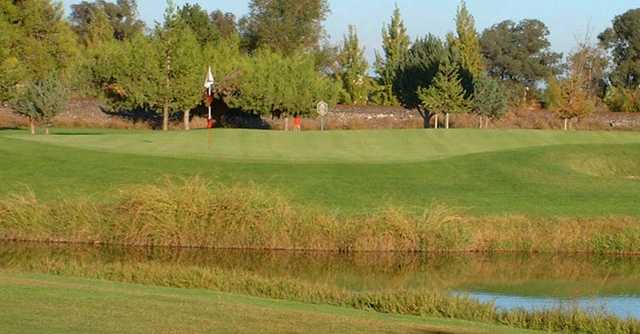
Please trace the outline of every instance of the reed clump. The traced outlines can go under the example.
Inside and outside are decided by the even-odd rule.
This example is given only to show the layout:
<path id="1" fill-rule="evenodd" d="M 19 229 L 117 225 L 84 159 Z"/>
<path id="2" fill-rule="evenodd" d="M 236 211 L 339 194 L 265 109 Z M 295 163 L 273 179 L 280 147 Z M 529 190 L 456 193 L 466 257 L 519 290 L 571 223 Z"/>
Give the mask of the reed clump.
<path id="1" fill-rule="evenodd" d="M 115 262 L 97 265 L 72 259 L 48 259 L 0 263 L 0 268 L 5 271 L 32 272 L 82 277 L 169 287 L 188 288 L 201 288 L 224 292 L 244 294 L 260 297 L 297 301 L 306 303 L 325 304 L 385 313 L 450 318 L 488 323 L 496 323 L 518 328 L 573 333 L 609 333 L 629 334 L 640 333 L 640 321 L 632 319 L 623 319 L 604 313 L 582 311 L 577 308 L 559 308 L 541 311 L 513 310 L 500 310 L 490 303 L 482 303 L 465 296 L 451 295 L 447 291 L 413 290 L 369 292 L 357 292 L 285 278 L 270 278 L 243 271 L 206 267 L 169 265 L 152 261 L 143 263 Z"/>
<path id="2" fill-rule="evenodd" d="M 197 177 L 179 181 L 167 180 L 163 184 L 131 186 L 121 189 L 113 202 L 98 202 L 87 199 L 64 199 L 52 202 L 41 202 L 33 193 L 28 192 L 0 200 L 0 239 L 9 240 L 80 243 L 97 243 L 143 246 L 306 250 L 359 251 L 460 252 L 578 252 L 629 254 L 640 253 L 640 223 L 637 219 L 622 217 L 584 219 L 560 218 L 547 219 L 519 216 L 497 217 L 475 217 L 463 215 L 442 204 L 432 204 L 420 217 L 395 208 L 388 208 L 377 214 L 346 217 L 307 208 L 303 210 L 291 206 L 284 197 L 261 189 L 253 185 L 231 186 L 209 183 Z"/>

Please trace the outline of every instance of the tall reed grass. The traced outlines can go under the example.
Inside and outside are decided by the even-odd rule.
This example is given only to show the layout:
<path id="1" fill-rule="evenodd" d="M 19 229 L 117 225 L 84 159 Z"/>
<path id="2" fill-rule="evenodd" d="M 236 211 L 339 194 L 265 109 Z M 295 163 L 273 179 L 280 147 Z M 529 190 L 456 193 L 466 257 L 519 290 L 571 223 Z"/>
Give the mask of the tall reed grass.
<path id="1" fill-rule="evenodd" d="M 0 239 L 30 241 L 82 243 L 98 243 L 145 246 L 311 250 L 356 251 L 467 252 L 579 252 L 627 254 L 640 252 L 640 223 L 635 219 L 622 217 L 618 218 L 571 219 L 567 218 L 541 219 L 517 216 L 480 218 L 461 215 L 443 205 L 434 204 L 421 217 L 390 207 L 379 213 L 363 216 L 345 217 L 309 209 L 302 210 L 290 206 L 284 197 L 252 186 L 227 186 L 209 183 L 196 177 L 180 181 L 167 180 L 164 184 L 132 186 L 121 189 L 115 202 L 103 203 L 85 199 L 64 199 L 52 202 L 41 202 L 29 191 L 0 201 Z"/>
<path id="2" fill-rule="evenodd" d="M 244 294 L 261 297 L 290 300 L 308 303 L 333 305 L 386 313 L 449 318 L 507 325 L 513 327 L 557 332 L 578 333 L 596 333 L 629 334 L 640 333 L 640 321 L 631 319 L 622 319 L 603 313 L 588 312 L 575 308 L 560 308 L 542 311 L 512 310 L 500 310 L 490 303 L 482 303 L 467 297 L 451 295 L 445 291 L 415 290 L 367 292 L 357 292 L 285 278 L 266 278 L 250 272 L 193 266 L 176 266 L 152 261 L 143 263 L 116 262 L 97 265 L 72 259 L 42 258 L 24 262 L 20 261 L 0 263 L 0 269 L 7 271 L 32 272 L 83 277 L 182 288 L 203 288 L 224 292 Z"/>

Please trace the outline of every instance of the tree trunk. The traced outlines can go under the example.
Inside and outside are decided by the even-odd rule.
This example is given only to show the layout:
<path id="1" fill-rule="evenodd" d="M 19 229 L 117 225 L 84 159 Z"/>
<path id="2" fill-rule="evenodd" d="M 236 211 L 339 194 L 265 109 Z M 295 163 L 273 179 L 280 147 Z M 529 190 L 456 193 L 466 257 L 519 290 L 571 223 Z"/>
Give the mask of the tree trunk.
<path id="1" fill-rule="evenodd" d="M 435 129 L 438 129 L 439 127 L 439 115 L 437 112 L 435 115 L 435 126 L 434 124 Z"/>
<path id="2" fill-rule="evenodd" d="M 490 118 L 488 117 L 486 117 L 485 120 L 485 128 L 488 129 L 489 127 Z"/>
<path id="3" fill-rule="evenodd" d="M 49 135 L 49 128 L 47 125 L 45 128 L 45 135 Z"/>
<path id="4" fill-rule="evenodd" d="M 484 118 L 483 116 L 479 116 L 479 129 L 482 129 L 483 127 L 483 118 Z"/>
<path id="5" fill-rule="evenodd" d="M 35 135 L 36 134 L 36 130 L 35 121 L 33 117 L 29 117 L 30 129 L 31 135 Z"/>
<path id="6" fill-rule="evenodd" d="M 564 130 L 567 131 L 568 129 L 568 118 L 565 118 L 564 121 Z"/>
<path id="7" fill-rule="evenodd" d="M 285 117 L 285 124 L 284 131 L 289 131 L 289 120 L 288 113 Z"/>
<path id="8" fill-rule="evenodd" d="M 190 110 L 185 110 L 184 113 L 184 129 L 188 131 L 189 129 L 190 131 Z"/>
<path id="9" fill-rule="evenodd" d="M 163 108 L 163 119 L 162 130 L 164 131 L 168 131 L 169 123 L 169 106 L 167 102 L 165 102 Z"/>
<path id="10" fill-rule="evenodd" d="M 449 113 L 446 113 L 445 116 L 445 128 L 448 129 L 449 129 Z"/>

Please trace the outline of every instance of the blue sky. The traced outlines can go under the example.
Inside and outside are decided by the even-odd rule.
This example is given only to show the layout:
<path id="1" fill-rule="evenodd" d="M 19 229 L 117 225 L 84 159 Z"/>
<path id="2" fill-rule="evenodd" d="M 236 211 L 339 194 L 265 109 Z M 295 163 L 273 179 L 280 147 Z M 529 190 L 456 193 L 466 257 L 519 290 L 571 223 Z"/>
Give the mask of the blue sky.
<path id="1" fill-rule="evenodd" d="M 613 18 L 629 9 L 640 7 L 640 0 L 535 0 L 531 1 L 513 0 L 467 0 L 467 5 L 476 19 L 477 26 L 479 31 L 505 19 L 509 19 L 517 21 L 526 18 L 534 18 L 542 20 L 551 30 L 550 39 L 554 50 L 567 53 L 574 47 L 577 39 L 583 39 L 589 29 L 593 38 L 611 24 Z M 373 59 L 374 50 L 380 49 L 382 24 L 388 21 L 396 3 L 400 8 L 411 37 L 415 38 L 430 32 L 442 36 L 454 29 L 454 19 L 459 0 L 330 0 L 331 14 L 324 26 L 333 41 L 340 41 L 350 23 L 356 25 L 360 37 L 366 48 L 369 59 Z M 198 3 L 208 10 L 220 9 L 241 16 L 247 13 L 249 0 L 197 0 L 185 1 L 177 1 L 178 6 L 185 3 Z M 161 19 L 165 4 L 165 0 L 138 0 L 139 13 L 148 24 Z M 66 7 L 81 0 L 63 0 Z"/>

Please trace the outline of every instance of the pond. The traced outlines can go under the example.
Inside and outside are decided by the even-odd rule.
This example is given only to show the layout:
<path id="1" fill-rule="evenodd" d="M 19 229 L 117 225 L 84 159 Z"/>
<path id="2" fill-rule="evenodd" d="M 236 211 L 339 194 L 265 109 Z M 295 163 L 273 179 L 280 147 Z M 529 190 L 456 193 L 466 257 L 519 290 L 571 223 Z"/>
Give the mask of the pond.
<path id="1" fill-rule="evenodd" d="M 498 307 L 506 308 L 523 307 L 529 309 L 536 309 L 562 306 L 601 310 L 623 317 L 632 317 L 640 319 L 640 257 L 628 257 L 577 255 L 534 255 L 512 254 L 485 255 L 475 254 L 451 254 L 447 255 L 395 253 L 361 253 L 347 254 L 311 252 L 255 251 L 156 248 L 152 249 L 97 246 L 60 245 L 21 243 L 0 243 L 0 269 L 14 264 L 46 259 L 66 259 L 74 261 L 101 264 L 121 262 L 131 263 L 151 262 L 176 266 L 195 266 L 247 271 L 271 278 L 290 278 L 357 291 L 420 289 L 445 289 L 454 294 L 466 294 L 483 301 L 494 301 Z"/>

